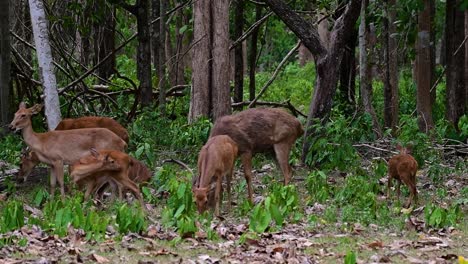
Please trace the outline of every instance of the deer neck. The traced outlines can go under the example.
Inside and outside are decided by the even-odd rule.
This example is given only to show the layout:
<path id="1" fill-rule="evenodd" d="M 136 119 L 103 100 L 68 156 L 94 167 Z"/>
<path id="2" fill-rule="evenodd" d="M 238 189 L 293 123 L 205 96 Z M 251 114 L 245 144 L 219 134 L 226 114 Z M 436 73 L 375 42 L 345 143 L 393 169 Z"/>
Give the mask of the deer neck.
<path id="1" fill-rule="evenodd" d="M 29 147 L 34 150 L 40 149 L 40 143 L 39 138 L 38 138 L 36 133 L 33 130 L 31 122 L 29 120 L 29 124 L 25 127 L 22 130 L 22 135 L 24 140 Z"/>

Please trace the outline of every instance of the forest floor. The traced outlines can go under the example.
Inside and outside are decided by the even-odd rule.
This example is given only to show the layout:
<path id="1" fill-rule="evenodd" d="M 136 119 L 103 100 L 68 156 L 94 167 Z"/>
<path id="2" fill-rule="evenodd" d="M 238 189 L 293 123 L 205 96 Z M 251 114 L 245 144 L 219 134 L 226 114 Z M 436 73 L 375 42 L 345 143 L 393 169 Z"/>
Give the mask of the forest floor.
<path id="1" fill-rule="evenodd" d="M 418 171 L 418 188 L 420 196 L 419 206 L 412 211 L 407 211 L 388 202 L 382 203 L 392 208 L 394 221 L 389 223 L 370 222 L 370 224 L 349 223 L 338 220 L 334 222 L 327 221 L 323 216 L 327 204 L 314 203 L 310 205 L 306 200 L 305 179 L 309 172 L 303 168 L 296 168 L 293 184 L 298 188 L 303 216 L 299 221 L 268 229 L 266 233 L 256 234 L 249 232 L 249 216 L 241 216 L 235 209 L 238 205 L 234 203 L 232 212 L 223 214 L 223 219 L 214 219 L 209 228 L 217 234 L 217 239 L 207 239 L 207 230 L 201 230 L 190 237 L 180 238 L 179 234 L 161 225 L 160 207 L 148 204 L 150 224 L 145 232 L 120 236 L 114 235 L 116 230 L 110 230 L 103 241 L 85 241 L 83 231 L 69 227 L 67 236 L 61 237 L 49 233 L 34 226 L 26 226 L 19 230 L 13 231 L 14 243 L 4 245 L 0 250 L 0 263 L 163 263 L 343 263 L 344 259 L 355 256 L 358 263 L 456 263 L 461 255 L 468 259 L 468 240 L 467 201 L 461 203 L 462 218 L 456 225 L 443 228 L 431 228 L 427 226 L 423 208 L 429 201 L 448 206 L 451 202 L 466 198 L 461 196 L 461 189 L 468 185 L 468 172 L 464 172 L 445 176 L 447 180 L 440 181 L 436 186 L 427 176 L 425 171 Z M 264 164 L 262 172 L 258 172 L 254 182 L 256 200 L 262 200 L 266 187 L 265 182 L 281 178 L 275 165 Z M 35 173 L 27 183 L 17 187 L 17 195 L 26 193 L 38 185 L 47 186 L 47 169 L 37 167 Z M 328 184 L 339 186 L 344 184 L 346 176 L 339 173 L 328 178 Z M 381 179 L 378 199 L 385 200 L 385 179 Z M 238 193 L 234 192 L 235 202 L 245 197 L 245 189 Z M 234 185 L 242 180 L 242 173 L 237 171 L 233 181 Z M 310 222 L 310 215 L 318 215 L 317 221 Z M 407 198 L 407 192 L 403 191 L 401 201 Z M 40 210 L 31 206 L 29 210 Z M 341 211 L 340 204 L 335 209 Z"/>

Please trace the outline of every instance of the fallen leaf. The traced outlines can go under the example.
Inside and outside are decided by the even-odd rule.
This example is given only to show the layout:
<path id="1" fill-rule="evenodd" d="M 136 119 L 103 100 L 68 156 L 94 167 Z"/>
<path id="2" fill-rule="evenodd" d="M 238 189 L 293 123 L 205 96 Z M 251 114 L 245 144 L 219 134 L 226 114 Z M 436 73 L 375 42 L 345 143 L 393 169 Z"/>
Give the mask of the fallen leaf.
<path id="1" fill-rule="evenodd" d="M 374 249 L 379 248 L 383 248 L 384 246 L 382 241 L 375 241 L 373 242 L 372 242 L 366 245 L 368 247 Z"/>
<path id="2" fill-rule="evenodd" d="M 108 263 L 110 262 L 109 259 L 108 259 L 104 257 L 93 253 L 91 256 L 91 259 L 96 261 L 98 263 Z"/>

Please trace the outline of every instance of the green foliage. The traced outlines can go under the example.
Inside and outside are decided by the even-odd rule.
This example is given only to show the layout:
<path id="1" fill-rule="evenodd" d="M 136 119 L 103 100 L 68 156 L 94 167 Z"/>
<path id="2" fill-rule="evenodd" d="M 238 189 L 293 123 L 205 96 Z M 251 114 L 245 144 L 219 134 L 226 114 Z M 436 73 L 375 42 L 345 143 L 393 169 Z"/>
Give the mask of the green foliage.
<path id="1" fill-rule="evenodd" d="M 3 206 L 1 218 L 0 231 L 2 233 L 21 228 L 25 223 L 24 220 L 24 213 L 23 202 L 14 200 L 7 203 Z"/>
<path id="2" fill-rule="evenodd" d="M 2 160 L 12 164 L 18 164 L 23 144 L 20 136 L 10 134 L 0 138 L 0 160 Z"/>
<path id="3" fill-rule="evenodd" d="M 192 195 L 190 177 L 187 175 L 181 179 L 177 179 L 176 175 L 172 174 L 173 177 L 169 178 L 167 183 L 164 185 L 167 187 L 170 194 L 167 204 L 163 210 L 162 215 L 162 220 L 166 227 L 174 227 L 178 230 L 180 234 L 193 233 L 198 230 L 195 224 L 195 209 Z"/>
<path id="4" fill-rule="evenodd" d="M 327 175 L 322 171 L 318 170 L 314 170 L 307 176 L 306 183 L 306 188 L 310 197 L 309 204 L 312 204 L 316 202 L 322 203 L 326 201 L 329 197 L 333 195 L 333 190 L 332 186 L 328 184 L 327 179 Z"/>
<path id="5" fill-rule="evenodd" d="M 462 217 L 462 212 L 458 204 L 453 205 L 448 208 L 444 208 L 433 204 L 427 204 L 424 210 L 424 214 L 427 226 L 430 227 L 439 228 L 443 227 L 454 226 Z"/>
<path id="6" fill-rule="evenodd" d="M 146 228 L 147 225 L 145 219 L 145 215 L 142 209 L 139 205 L 137 206 L 130 206 L 125 203 L 117 206 L 116 224 L 117 224 L 120 234 L 125 234 L 129 232 L 139 233 Z"/>
<path id="7" fill-rule="evenodd" d="M 272 219 L 277 226 L 282 226 L 287 219 L 291 218 L 291 220 L 296 221 L 303 216 L 298 211 L 298 202 L 299 204 L 297 189 L 292 185 L 284 186 L 282 185 L 274 184 L 270 192 L 270 195 L 266 197 L 264 201 L 255 206 L 251 214 L 249 227 L 251 231 L 259 233 L 265 232 L 268 227 L 269 227 Z"/>
<path id="8" fill-rule="evenodd" d="M 355 252 L 351 251 L 348 251 L 345 256 L 344 263 L 347 264 L 356 264 L 357 262 L 357 258 Z"/>

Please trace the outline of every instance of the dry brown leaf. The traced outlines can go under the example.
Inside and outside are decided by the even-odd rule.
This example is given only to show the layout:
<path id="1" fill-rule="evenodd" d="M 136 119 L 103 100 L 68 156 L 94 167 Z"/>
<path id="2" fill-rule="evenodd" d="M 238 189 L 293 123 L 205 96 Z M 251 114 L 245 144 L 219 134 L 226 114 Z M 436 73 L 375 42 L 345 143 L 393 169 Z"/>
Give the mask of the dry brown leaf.
<path id="1" fill-rule="evenodd" d="M 110 262 L 109 259 L 106 258 L 102 256 L 98 255 L 94 253 L 91 255 L 91 259 L 97 262 L 98 263 L 108 263 Z"/>
<path id="2" fill-rule="evenodd" d="M 382 241 L 373 241 L 375 242 L 368 243 L 366 246 L 372 249 L 383 248 L 384 246 Z"/>
<path id="3" fill-rule="evenodd" d="M 152 238 L 156 236 L 158 234 L 158 230 L 156 226 L 152 225 L 151 225 L 148 227 L 147 236 Z"/>

